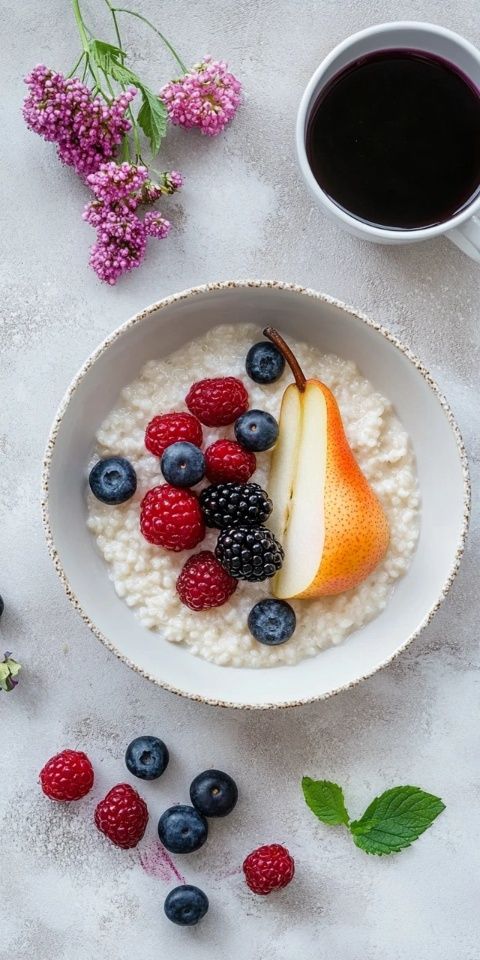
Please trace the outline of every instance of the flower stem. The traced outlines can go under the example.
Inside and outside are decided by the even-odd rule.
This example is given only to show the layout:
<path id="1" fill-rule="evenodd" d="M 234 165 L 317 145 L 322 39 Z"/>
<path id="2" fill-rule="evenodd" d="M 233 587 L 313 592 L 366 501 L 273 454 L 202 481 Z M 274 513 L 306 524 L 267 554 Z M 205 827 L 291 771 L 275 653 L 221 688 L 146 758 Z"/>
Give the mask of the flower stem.
<path id="1" fill-rule="evenodd" d="M 94 62 L 90 55 L 90 42 L 88 36 L 86 27 L 81 14 L 79 0 L 72 0 L 73 11 L 82 43 L 84 53 L 86 57 L 86 63 L 95 83 L 95 92 L 98 91 L 108 103 L 109 99 L 102 88 L 99 76 Z"/>
<path id="2" fill-rule="evenodd" d="M 188 69 L 166 37 L 143 15 L 135 11 L 126 8 L 112 7 L 109 0 L 107 2 L 113 15 L 117 13 L 124 13 L 137 18 L 142 21 L 152 29 L 160 38 L 172 55 L 180 67 L 183 73 L 187 73 Z"/>
<path id="3" fill-rule="evenodd" d="M 80 56 L 75 65 L 67 76 L 67 79 L 73 77 L 83 60 L 86 55 L 84 50 L 83 50 Z"/>

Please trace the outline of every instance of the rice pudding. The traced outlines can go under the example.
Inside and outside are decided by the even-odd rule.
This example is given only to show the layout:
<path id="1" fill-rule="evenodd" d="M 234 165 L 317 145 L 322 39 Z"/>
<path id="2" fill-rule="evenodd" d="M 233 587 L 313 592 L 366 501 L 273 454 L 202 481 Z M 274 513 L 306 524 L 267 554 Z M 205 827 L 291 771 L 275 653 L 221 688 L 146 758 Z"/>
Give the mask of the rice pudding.
<path id="1" fill-rule="evenodd" d="M 257 584 L 241 581 L 226 605 L 197 613 L 182 604 L 175 590 L 176 580 L 188 556 L 201 550 L 214 550 L 219 531 L 210 529 L 196 550 L 175 553 L 146 542 L 139 529 L 140 504 L 147 490 L 163 482 L 158 459 L 145 450 L 145 427 L 154 415 L 185 409 L 185 397 L 192 383 L 206 377 L 236 376 L 246 385 L 251 407 L 266 411 L 278 419 L 283 394 L 292 377 L 288 368 L 277 382 L 263 386 L 250 380 L 245 371 L 245 357 L 252 344 L 261 339 L 261 330 L 252 324 L 219 326 L 162 360 L 148 361 L 137 379 L 123 390 L 118 402 L 98 430 L 94 458 L 119 455 L 128 459 L 134 466 L 139 486 L 131 500 L 118 506 L 105 505 L 88 492 L 88 525 L 107 564 L 114 588 L 148 629 L 169 641 L 186 645 L 191 653 L 225 666 L 264 667 L 294 663 L 340 641 L 372 619 L 385 607 L 395 581 L 406 572 L 415 549 L 419 528 L 419 497 L 413 452 L 407 435 L 387 399 L 377 392 L 350 361 L 321 353 L 316 347 L 295 342 L 295 353 L 303 368 L 330 387 L 339 405 L 349 443 L 361 469 L 380 500 L 390 527 L 390 541 L 386 554 L 373 572 L 355 588 L 334 596 L 291 601 L 297 617 L 296 631 L 288 642 L 278 646 L 266 646 L 257 642 L 248 631 L 247 618 L 253 605 L 270 594 L 269 580 Z M 271 452 L 257 453 L 257 469 L 251 480 L 268 490 Z M 233 426 L 209 428 L 203 426 L 204 448 L 221 437 L 234 438 Z"/>

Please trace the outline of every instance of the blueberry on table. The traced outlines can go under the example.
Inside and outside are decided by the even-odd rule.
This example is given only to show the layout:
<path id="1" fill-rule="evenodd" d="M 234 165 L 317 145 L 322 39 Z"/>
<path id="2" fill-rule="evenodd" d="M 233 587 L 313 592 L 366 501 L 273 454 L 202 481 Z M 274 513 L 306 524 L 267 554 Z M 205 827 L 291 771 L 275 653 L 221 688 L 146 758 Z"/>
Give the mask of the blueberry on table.
<path id="1" fill-rule="evenodd" d="M 246 371 L 250 378 L 257 383 L 262 384 L 268 384 L 277 381 L 282 375 L 285 368 L 285 359 L 278 348 L 272 343 L 261 341 L 252 346 L 247 353 L 246 362 Z"/>
<path id="2" fill-rule="evenodd" d="M 206 817 L 222 817 L 228 815 L 235 807 L 238 797 L 238 790 L 235 782 L 227 773 L 214 769 L 209 769 L 196 776 L 190 785 L 190 798 L 195 808 Z"/>
<path id="3" fill-rule="evenodd" d="M 169 752 L 164 742 L 155 736 L 140 736 L 133 740 L 129 745 L 126 751 L 125 758 L 126 765 L 131 774 L 143 780 L 153 780 L 161 776 L 167 767 L 169 760 Z"/>
<path id="4" fill-rule="evenodd" d="M 125 502 L 133 496 L 137 487 L 137 478 L 134 468 L 127 459 L 120 457 L 110 457 L 99 460 L 92 469 L 89 476 L 89 485 L 95 497 L 102 502 L 111 505 L 117 505 Z"/>
<path id="5" fill-rule="evenodd" d="M 208 834 L 208 824 L 204 816 L 192 806 L 178 804 L 168 808 L 161 816 L 158 825 L 158 834 L 160 840 L 167 850 L 174 853 L 189 853 L 198 850 L 206 841 Z"/>
<path id="6" fill-rule="evenodd" d="M 1 595 L 0 596 L 0 617 L 1 617 L 4 611 L 4 606 L 5 608 L 4 601 Z"/>
<path id="7" fill-rule="evenodd" d="M 172 922 L 182 926 L 191 926 L 196 924 L 204 917 L 208 910 L 209 902 L 205 893 L 197 887 L 192 885 L 185 884 L 172 889 L 167 896 L 164 905 L 164 910 L 167 917 Z"/>
<path id="8" fill-rule="evenodd" d="M 235 435 L 237 440 L 245 449 L 258 452 L 267 450 L 274 446 L 277 440 L 279 431 L 278 423 L 274 417 L 267 412 L 259 410 L 249 410 L 238 418 L 235 423 L 234 428 Z"/>
<path id="9" fill-rule="evenodd" d="M 200 482 L 205 474 L 205 462 L 204 455 L 198 447 L 187 441 L 179 441 L 168 446 L 162 455 L 160 465 L 164 478 L 169 484 L 179 487 L 190 487 Z"/>
<path id="10" fill-rule="evenodd" d="M 296 625 L 296 616 L 294 610 L 286 601 L 266 598 L 260 601 L 251 609 L 248 618 L 248 628 L 255 639 L 259 642 L 266 645 L 279 645 L 289 640 L 295 631 Z"/>

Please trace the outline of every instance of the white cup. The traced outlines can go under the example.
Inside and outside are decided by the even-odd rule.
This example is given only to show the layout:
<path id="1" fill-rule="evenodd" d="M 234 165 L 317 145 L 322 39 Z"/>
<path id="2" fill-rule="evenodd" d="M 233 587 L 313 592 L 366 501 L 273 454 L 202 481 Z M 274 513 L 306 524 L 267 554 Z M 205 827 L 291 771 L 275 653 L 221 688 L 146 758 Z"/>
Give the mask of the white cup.
<path id="1" fill-rule="evenodd" d="M 392 229 L 365 223 L 338 206 L 324 191 L 313 175 L 306 152 L 306 133 L 311 112 L 320 92 L 336 74 L 349 64 L 366 55 L 381 50 L 406 48 L 412 50 L 421 50 L 438 56 L 454 65 L 480 90 L 480 51 L 462 37 L 447 29 L 433 24 L 409 21 L 376 25 L 355 34 L 343 41 L 324 59 L 311 78 L 302 97 L 297 116 L 296 133 L 297 154 L 304 179 L 324 211 L 353 235 L 373 242 L 389 244 L 402 244 L 420 241 L 444 234 L 471 258 L 480 263 L 480 194 L 471 203 L 448 220 L 430 227 L 414 229 Z"/>

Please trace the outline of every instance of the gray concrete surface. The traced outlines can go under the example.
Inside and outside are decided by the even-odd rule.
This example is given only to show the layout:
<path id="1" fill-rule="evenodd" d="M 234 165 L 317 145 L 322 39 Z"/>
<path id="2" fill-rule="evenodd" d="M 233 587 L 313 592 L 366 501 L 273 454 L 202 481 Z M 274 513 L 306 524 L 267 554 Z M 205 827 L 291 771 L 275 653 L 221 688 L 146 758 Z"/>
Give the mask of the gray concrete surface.
<path id="1" fill-rule="evenodd" d="M 58 166 L 53 148 L 26 130 L 21 120 L 22 76 L 38 61 L 66 70 L 74 61 L 78 43 L 68 4 L 60 0 L 14 4 L 2 1 L 2 315 L 1 354 L 0 589 L 8 606 L 1 627 L 1 646 L 14 651 L 25 666 L 20 687 L 9 696 L 0 693 L 0 960 L 156 960 L 160 957 L 285 960 L 323 956 L 338 960 L 477 960 L 480 935 L 478 900 L 480 855 L 478 580 L 478 520 L 474 520 L 465 560 L 446 604 L 425 633 L 394 665 L 352 690 L 325 703 L 273 715 L 216 711 L 167 695 L 127 669 L 98 643 L 68 604 L 47 555 L 40 521 L 39 478 L 44 441 L 58 401 L 79 365 L 104 336 L 139 308 L 169 293 L 206 280 L 255 276 L 297 281 L 346 300 L 387 325 L 423 358 L 451 401 L 469 447 L 474 481 L 478 481 L 479 268 L 444 240 L 410 248 L 383 248 L 361 244 L 326 221 L 312 203 L 297 173 L 293 145 L 294 114 L 301 92 L 314 67 L 335 43 L 356 29 L 388 19 L 428 19 L 453 27 L 479 45 L 480 31 L 475 0 L 280 0 L 159 4 L 153 0 L 137 0 L 137 8 L 164 26 L 189 63 L 205 52 L 226 58 L 245 85 L 245 105 L 225 138 L 209 141 L 179 131 L 171 134 L 161 163 L 184 171 L 188 183 L 173 205 L 175 230 L 167 241 L 151 246 L 147 264 L 112 290 L 101 286 L 86 265 L 92 230 L 80 220 L 86 192 L 71 171 Z M 215 824 L 207 847 L 178 866 L 209 893 L 212 908 L 202 927 L 188 931 L 168 925 L 161 910 L 168 885 L 155 858 L 155 820 L 166 804 L 186 799 L 190 777 L 211 764 L 235 774 L 242 794 L 235 818 Z M 374 794 L 396 783 L 416 783 L 444 797 L 448 808 L 431 831 L 406 853 L 381 860 L 363 855 L 342 832 L 318 825 L 304 806 L 298 784 L 303 773 L 337 780 L 345 786 L 352 810 L 359 814 Z M 158 731 L 171 747 L 172 763 L 164 780 L 145 789 L 153 816 L 140 852 L 121 852 L 97 835 L 90 818 L 94 802 L 113 783 L 126 778 L 121 758 L 127 741 L 144 731 Z M 40 795 L 36 774 L 49 755 L 66 746 L 85 749 L 95 763 L 98 778 L 93 794 L 73 809 L 53 807 Z M 286 841 L 297 861 L 297 882 L 277 898 L 254 898 L 244 887 L 238 868 L 246 851 L 263 841 Z M 157 86 L 172 73 L 172 65 L 152 33 L 134 22 L 124 26 L 135 61 Z M 108 25 L 102 4 L 89 0 L 84 11 L 105 37 Z"/>

